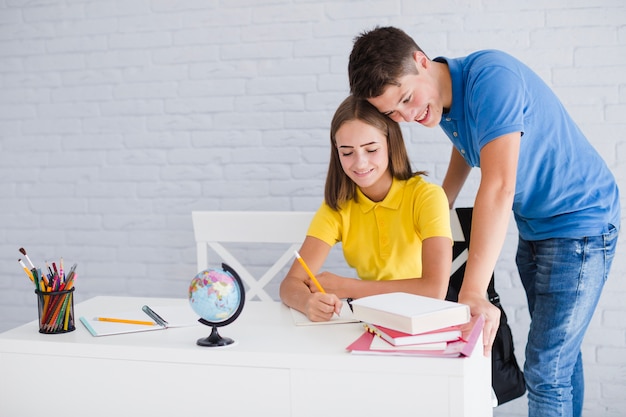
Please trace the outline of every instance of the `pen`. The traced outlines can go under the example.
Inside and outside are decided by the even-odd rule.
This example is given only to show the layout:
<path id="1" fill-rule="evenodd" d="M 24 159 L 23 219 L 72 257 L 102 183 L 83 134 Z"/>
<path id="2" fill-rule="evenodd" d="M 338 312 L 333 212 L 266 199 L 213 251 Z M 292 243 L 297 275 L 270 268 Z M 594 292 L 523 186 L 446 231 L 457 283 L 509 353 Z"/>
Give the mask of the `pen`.
<path id="1" fill-rule="evenodd" d="M 143 311 L 159 325 L 163 327 L 168 327 L 169 323 L 160 316 L 153 310 L 149 307 L 149 306 L 145 305 L 142 307 L 142 311 Z"/>
<path id="2" fill-rule="evenodd" d="M 100 321 L 111 322 L 119 323 L 132 324 L 143 325 L 152 326 L 156 325 L 156 323 L 149 321 L 134 320 L 117 318 L 103 317 L 94 317 L 94 320 Z"/>
<path id="3" fill-rule="evenodd" d="M 46 259 L 45 263 L 49 273 L 48 276 L 49 279 L 53 279 L 51 278 L 55 275 L 54 274 L 51 267 L 50 266 L 47 260 Z"/>
<path id="4" fill-rule="evenodd" d="M 294 251 L 296 257 L 307 273 L 309 277 L 313 282 L 317 288 L 321 293 L 326 293 L 325 291 L 319 282 L 310 270 L 298 252 L 299 251 Z"/>

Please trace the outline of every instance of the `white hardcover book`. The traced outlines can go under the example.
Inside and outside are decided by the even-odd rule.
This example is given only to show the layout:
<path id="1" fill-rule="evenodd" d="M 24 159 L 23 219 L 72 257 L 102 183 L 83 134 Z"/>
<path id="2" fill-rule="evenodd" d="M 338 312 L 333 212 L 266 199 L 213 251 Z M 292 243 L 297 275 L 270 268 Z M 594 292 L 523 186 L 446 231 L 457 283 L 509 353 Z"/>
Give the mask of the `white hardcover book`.
<path id="1" fill-rule="evenodd" d="M 403 292 L 395 292 L 364 297 L 352 301 L 353 317 L 364 322 L 382 326 L 410 334 L 417 334 L 466 323 L 470 321 L 470 311 L 469 306 L 455 302 L 427 297 Z"/>

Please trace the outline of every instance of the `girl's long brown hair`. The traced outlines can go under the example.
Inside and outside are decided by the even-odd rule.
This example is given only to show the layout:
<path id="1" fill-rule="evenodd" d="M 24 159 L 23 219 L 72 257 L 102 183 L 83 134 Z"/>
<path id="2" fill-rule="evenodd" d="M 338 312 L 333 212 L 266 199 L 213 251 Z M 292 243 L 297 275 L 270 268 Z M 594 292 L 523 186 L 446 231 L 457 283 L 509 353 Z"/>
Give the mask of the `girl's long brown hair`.
<path id="1" fill-rule="evenodd" d="M 359 120 L 378 129 L 387 139 L 390 174 L 398 180 L 406 180 L 414 176 L 427 174 L 423 171 L 413 172 L 399 124 L 393 121 L 381 113 L 372 105 L 366 101 L 349 96 L 340 105 L 336 111 L 332 120 L 330 132 L 331 152 L 329 165 L 325 187 L 325 203 L 336 211 L 344 202 L 357 198 L 356 185 L 344 172 L 340 162 L 336 139 L 336 133 L 345 122 L 353 120 Z"/>

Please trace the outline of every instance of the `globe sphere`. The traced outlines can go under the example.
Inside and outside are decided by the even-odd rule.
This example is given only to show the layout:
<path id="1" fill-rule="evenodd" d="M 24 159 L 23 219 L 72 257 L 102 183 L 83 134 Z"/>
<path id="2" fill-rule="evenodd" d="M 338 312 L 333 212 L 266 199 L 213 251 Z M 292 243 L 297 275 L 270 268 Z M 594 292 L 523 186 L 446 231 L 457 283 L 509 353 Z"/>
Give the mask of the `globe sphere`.
<path id="1" fill-rule="evenodd" d="M 222 269 L 210 268 L 199 273 L 193 278 L 189 286 L 189 299 L 190 305 L 196 314 L 211 325 L 218 326 L 227 324 L 233 321 L 239 313 L 243 305 L 244 295 L 239 277 L 229 271 L 226 268 Z"/>

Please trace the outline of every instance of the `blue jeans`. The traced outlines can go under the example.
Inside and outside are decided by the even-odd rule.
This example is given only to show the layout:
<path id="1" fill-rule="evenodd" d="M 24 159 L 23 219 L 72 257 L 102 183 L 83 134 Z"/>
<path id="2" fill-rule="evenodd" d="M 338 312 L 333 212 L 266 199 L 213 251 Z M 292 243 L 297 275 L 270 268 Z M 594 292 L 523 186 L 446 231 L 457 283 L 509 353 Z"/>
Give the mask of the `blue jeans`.
<path id="1" fill-rule="evenodd" d="M 516 261 L 522 282 L 526 292 L 531 320 L 524 369 L 528 393 L 529 417 L 581 417 L 584 396 L 584 381 L 581 351 L 581 345 L 587 328 L 593 315 L 611 266 L 615 253 L 618 231 L 615 227 L 610 226 L 609 232 L 602 235 L 577 239 L 551 239 L 539 241 L 526 241 L 520 237 Z"/>

